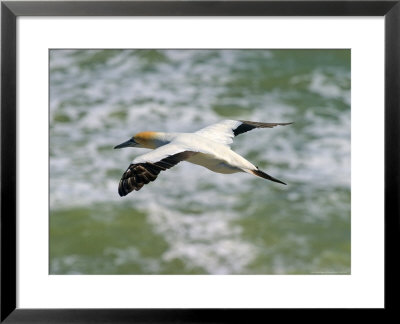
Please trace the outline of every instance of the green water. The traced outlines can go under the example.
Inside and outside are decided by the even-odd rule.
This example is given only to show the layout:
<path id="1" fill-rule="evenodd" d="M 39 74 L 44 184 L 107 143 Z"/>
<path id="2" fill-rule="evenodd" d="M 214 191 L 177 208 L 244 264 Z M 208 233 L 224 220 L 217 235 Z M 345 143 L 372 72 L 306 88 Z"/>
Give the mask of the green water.
<path id="1" fill-rule="evenodd" d="M 51 50 L 50 58 L 50 274 L 350 274 L 350 200 L 350 50 L 57 50 Z M 147 130 L 178 132 L 183 131 L 191 132 L 224 119 L 238 119 L 271 122 L 295 122 L 289 126 L 251 131 L 235 138 L 232 148 L 261 169 L 289 184 L 285 186 L 245 174 L 221 175 L 185 162 L 161 174 L 156 181 L 123 198 L 119 197 L 117 190 L 119 179 L 133 158 L 147 151 L 143 149 L 112 150 L 114 146 L 126 140 L 135 133 Z"/>

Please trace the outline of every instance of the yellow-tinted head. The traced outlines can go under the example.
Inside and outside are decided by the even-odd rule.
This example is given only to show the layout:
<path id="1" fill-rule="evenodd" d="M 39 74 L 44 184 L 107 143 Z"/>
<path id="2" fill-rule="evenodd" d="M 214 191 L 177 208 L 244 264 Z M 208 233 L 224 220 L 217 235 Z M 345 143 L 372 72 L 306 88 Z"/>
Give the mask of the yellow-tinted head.
<path id="1" fill-rule="evenodd" d="M 155 148 L 156 146 L 155 139 L 156 141 L 156 132 L 148 131 L 143 131 L 145 132 L 141 132 L 133 136 L 134 141 L 139 144 L 140 147 L 149 148 Z"/>
<path id="2" fill-rule="evenodd" d="M 136 147 L 149 148 L 153 149 L 157 147 L 156 142 L 158 133 L 149 131 L 147 132 L 141 132 L 135 135 L 127 141 L 120 144 L 113 148 L 118 149 L 128 147 Z"/>

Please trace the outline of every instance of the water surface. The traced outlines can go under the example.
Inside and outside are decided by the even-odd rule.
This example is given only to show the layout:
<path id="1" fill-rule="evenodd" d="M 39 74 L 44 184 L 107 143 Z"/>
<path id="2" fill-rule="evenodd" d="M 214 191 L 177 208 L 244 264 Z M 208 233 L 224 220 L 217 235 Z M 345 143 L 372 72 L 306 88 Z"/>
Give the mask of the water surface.
<path id="1" fill-rule="evenodd" d="M 295 274 L 350 273 L 350 50 L 51 50 L 50 59 L 50 274 Z M 269 122 L 296 122 L 291 126 L 254 130 L 235 138 L 233 149 L 266 172 L 286 182 L 285 186 L 245 174 L 224 175 L 184 162 L 161 174 L 156 181 L 123 198 L 119 197 L 117 190 L 120 177 L 134 157 L 147 152 L 143 149 L 112 150 L 114 146 L 126 140 L 137 132 L 148 130 L 178 132 L 190 132 L 224 119 L 238 119 Z"/>

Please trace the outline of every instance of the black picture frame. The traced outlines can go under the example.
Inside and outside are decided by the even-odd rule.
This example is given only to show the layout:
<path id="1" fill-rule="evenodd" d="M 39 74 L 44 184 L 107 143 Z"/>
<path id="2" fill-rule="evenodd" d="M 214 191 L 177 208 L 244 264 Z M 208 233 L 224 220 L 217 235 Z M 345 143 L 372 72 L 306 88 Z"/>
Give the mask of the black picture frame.
<path id="1" fill-rule="evenodd" d="M 187 323 L 210 322 L 236 322 L 243 316 L 255 318 L 265 315 L 265 311 L 277 311 L 265 309 L 260 310 L 222 309 L 207 310 L 195 309 L 24 309 L 16 308 L 17 293 L 16 288 L 16 212 L 17 208 L 16 193 L 16 136 L 17 132 L 16 117 L 16 40 L 17 36 L 16 19 L 20 16 L 384 16 L 385 20 L 385 253 L 385 311 L 396 309 L 395 294 L 399 282 L 397 270 L 392 264 L 394 259 L 398 259 L 399 233 L 400 223 L 399 166 L 400 146 L 399 142 L 400 112 L 400 0 L 394 1 L 121 1 L 115 2 L 109 1 L 71 2 L 57 1 L 19 2 L 7 1 L 1 2 L 1 201 L 1 323 L 123 323 L 162 322 Z M 374 176 L 372 171 L 367 177 Z"/>

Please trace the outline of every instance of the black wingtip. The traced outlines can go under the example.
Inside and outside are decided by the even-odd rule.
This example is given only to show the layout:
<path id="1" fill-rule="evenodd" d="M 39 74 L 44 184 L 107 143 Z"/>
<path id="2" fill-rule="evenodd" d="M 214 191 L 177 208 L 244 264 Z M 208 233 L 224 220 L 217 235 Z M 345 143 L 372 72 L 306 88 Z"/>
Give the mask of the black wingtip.
<path id="1" fill-rule="evenodd" d="M 279 183 L 284 185 L 288 185 L 286 183 L 278 179 L 273 177 L 266 173 L 258 169 L 256 170 L 252 170 L 251 172 L 255 175 L 271 181 Z"/>
<path id="2" fill-rule="evenodd" d="M 120 197 L 123 197 L 127 195 L 127 194 L 124 189 L 123 186 L 122 181 L 124 180 L 120 180 L 118 188 L 118 193 Z"/>
<path id="3" fill-rule="evenodd" d="M 270 180 L 274 182 L 280 183 L 281 184 L 286 185 L 288 184 L 278 179 L 271 177 L 267 179 Z"/>
<path id="4" fill-rule="evenodd" d="M 277 123 L 276 127 L 277 126 L 285 126 L 294 124 L 294 122 L 288 122 L 286 123 Z"/>

